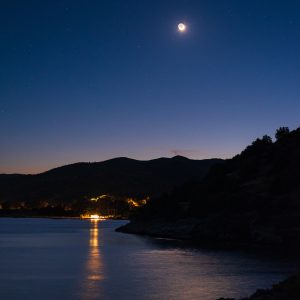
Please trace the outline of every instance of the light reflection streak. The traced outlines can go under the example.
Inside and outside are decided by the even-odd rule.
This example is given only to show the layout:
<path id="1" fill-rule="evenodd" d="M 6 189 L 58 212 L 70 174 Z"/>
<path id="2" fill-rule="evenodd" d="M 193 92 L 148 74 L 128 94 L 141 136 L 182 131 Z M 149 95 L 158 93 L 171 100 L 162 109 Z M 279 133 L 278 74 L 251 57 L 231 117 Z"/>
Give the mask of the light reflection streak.
<path id="1" fill-rule="evenodd" d="M 101 296 L 101 286 L 99 281 L 103 280 L 104 276 L 103 275 L 103 265 L 101 255 L 99 249 L 99 234 L 98 223 L 99 221 L 95 219 L 90 221 L 91 222 L 91 226 L 89 230 L 89 246 L 88 257 L 86 263 L 86 268 L 85 276 L 83 284 L 83 289 L 84 299 L 99 299 Z"/>

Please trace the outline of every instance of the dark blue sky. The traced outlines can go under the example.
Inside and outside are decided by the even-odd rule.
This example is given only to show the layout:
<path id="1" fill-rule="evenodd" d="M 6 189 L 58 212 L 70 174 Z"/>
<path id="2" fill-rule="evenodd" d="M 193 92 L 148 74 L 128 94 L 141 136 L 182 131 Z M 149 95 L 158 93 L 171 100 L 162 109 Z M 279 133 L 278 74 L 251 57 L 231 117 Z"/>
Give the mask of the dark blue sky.
<path id="1" fill-rule="evenodd" d="M 272 135 L 279 126 L 299 127 L 300 110 L 300 1 L 294 0 L 208 0 L 154 1 L 132 0 L 115 1 L 111 0 L 41 1 L 5 0 L 0 2 L 0 148 L 0 172 L 26 172 L 33 173 L 64 164 L 80 161 L 99 161 L 118 156 L 126 156 L 139 159 L 148 159 L 164 156 L 184 155 L 191 158 L 230 157 L 236 154 L 257 137 L 267 134 Z M 177 24 L 182 21 L 188 25 L 188 30 L 183 34 L 177 33 Z"/>

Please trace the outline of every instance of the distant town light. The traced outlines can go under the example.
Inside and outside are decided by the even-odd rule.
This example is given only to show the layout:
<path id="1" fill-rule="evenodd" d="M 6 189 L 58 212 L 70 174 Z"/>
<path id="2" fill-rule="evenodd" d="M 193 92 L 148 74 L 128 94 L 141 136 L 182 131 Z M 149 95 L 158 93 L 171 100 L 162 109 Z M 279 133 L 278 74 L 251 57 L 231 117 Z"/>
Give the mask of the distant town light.
<path id="1" fill-rule="evenodd" d="M 90 214 L 85 214 L 80 216 L 82 220 L 83 219 L 98 220 L 102 220 L 107 219 L 107 217 L 101 216 L 97 214 L 93 214 L 89 215 Z"/>
<path id="2" fill-rule="evenodd" d="M 101 219 L 100 218 L 100 216 L 96 214 L 92 214 L 94 215 L 90 215 L 90 219 L 97 220 Z"/>

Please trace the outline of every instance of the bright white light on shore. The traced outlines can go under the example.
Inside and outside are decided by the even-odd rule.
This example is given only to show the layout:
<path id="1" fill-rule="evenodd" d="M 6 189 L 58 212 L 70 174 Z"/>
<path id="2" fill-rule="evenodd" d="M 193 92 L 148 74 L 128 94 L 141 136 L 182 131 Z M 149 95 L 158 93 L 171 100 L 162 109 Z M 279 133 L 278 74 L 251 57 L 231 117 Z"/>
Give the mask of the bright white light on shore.
<path id="1" fill-rule="evenodd" d="M 82 219 L 87 219 L 95 221 L 109 219 L 109 218 L 113 218 L 114 216 L 111 215 L 103 216 L 96 214 L 83 214 L 79 217 Z"/>
<path id="2" fill-rule="evenodd" d="M 94 214 L 90 216 L 90 219 L 97 220 L 101 219 L 100 218 L 100 216 L 96 214 Z"/>
<path id="3" fill-rule="evenodd" d="M 184 23 L 180 23 L 179 25 L 178 23 L 178 30 L 181 32 L 185 32 L 186 30 L 186 25 Z"/>

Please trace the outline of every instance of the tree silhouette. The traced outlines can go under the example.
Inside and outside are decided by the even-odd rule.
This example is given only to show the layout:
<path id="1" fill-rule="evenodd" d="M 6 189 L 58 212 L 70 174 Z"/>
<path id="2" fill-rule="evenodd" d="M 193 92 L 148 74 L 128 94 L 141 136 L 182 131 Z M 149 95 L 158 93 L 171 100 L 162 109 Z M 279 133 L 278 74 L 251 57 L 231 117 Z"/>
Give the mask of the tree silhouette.
<path id="1" fill-rule="evenodd" d="M 285 136 L 287 136 L 290 132 L 289 128 L 287 127 L 281 127 L 277 129 L 275 135 L 276 139 L 278 140 L 284 137 Z"/>
<path id="2" fill-rule="evenodd" d="M 262 138 L 262 142 L 266 144 L 272 144 L 272 138 L 270 136 L 266 135 L 265 134 Z"/>

